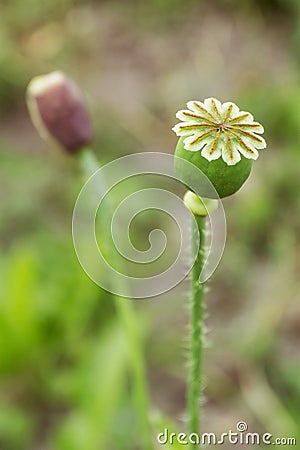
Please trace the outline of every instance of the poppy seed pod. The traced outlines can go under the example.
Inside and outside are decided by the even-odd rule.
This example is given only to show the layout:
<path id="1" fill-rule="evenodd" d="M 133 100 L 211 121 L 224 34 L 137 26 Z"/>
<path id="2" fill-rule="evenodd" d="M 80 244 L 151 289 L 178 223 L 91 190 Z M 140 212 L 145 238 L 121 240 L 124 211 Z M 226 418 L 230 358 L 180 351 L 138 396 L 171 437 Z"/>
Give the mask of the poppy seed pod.
<path id="1" fill-rule="evenodd" d="M 179 137 L 175 153 L 178 157 L 175 162 L 175 168 L 179 176 L 188 183 L 195 183 L 194 175 L 187 173 L 189 169 L 180 163 L 180 158 L 189 161 L 202 171 L 208 178 L 221 198 L 231 195 L 238 191 L 247 179 L 250 173 L 253 161 L 259 157 L 259 150 L 266 148 L 266 142 L 261 135 L 265 130 L 260 123 L 256 122 L 250 113 L 241 110 L 232 102 L 222 103 L 214 98 L 208 98 L 203 101 L 189 101 L 185 110 L 178 111 L 176 116 L 181 122 L 174 126 L 173 130 Z M 204 198 L 213 195 L 203 185 L 202 194 Z"/>
<path id="2" fill-rule="evenodd" d="M 71 154 L 74 154 L 82 148 L 90 144 L 92 140 L 92 129 L 90 117 L 82 94 L 80 90 L 73 80 L 67 77 L 62 72 L 56 71 L 49 74 L 36 77 L 29 83 L 27 90 L 27 103 L 31 118 L 41 137 L 47 141 L 54 142 Z"/>

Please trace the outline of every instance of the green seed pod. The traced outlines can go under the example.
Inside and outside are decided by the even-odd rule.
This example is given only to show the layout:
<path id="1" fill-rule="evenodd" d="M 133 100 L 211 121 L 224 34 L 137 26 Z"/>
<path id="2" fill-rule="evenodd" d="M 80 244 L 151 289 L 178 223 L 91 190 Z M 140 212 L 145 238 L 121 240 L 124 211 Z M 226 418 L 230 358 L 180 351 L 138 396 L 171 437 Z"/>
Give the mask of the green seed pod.
<path id="1" fill-rule="evenodd" d="M 266 147 L 266 141 L 259 135 L 265 131 L 260 123 L 254 121 L 253 117 L 249 112 L 240 111 L 236 105 L 230 102 L 222 104 L 214 98 L 209 98 L 202 103 L 198 101 L 191 101 L 187 103 L 188 109 L 180 111 L 175 116 L 183 122 L 176 125 L 173 129 L 180 138 L 176 147 L 175 154 L 175 168 L 178 176 L 188 186 L 196 181 L 191 179 L 197 175 L 187 173 L 188 166 L 180 163 L 180 158 L 191 162 L 205 174 L 214 186 L 220 198 L 226 197 L 238 191 L 250 175 L 252 160 L 256 160 L 259 155 L 257 149 L 262 149 Z M 207 191 L 207 187 L 203 186 L 203 197 L 213 198 L 212 193 Z"/>
<path id="2" fill-rule="evenodd" d="M 247 179 L 249 177 L 252 165 L 252 161 L 243 157 L 239 163 L 233 166 L 228 166 L 221 158 L 213 161 L 209 161 L 202 156 L 200 152 L 193 152 L 189 151 L 184 148 L 184 138 L 181 137 L 178 141 L 175 152 L 175 156 L 179 157 L 192 163 L 202 171 L 209 179 L 215 188 L 220 198 L 226 197 L 231 195 L 238 191 Z M 175 168 L 177 175 L 184 181 L 189 182 L 193 185 L 197 182 L 191 178 L 197 175 L 194 172 L 190 175 L 185 172 L 189 169 L 186 165 L 180 164 L 180 160 L 175 158 Z M 202 197 L 212 197 L 212 191 L 203 186 Z"/>

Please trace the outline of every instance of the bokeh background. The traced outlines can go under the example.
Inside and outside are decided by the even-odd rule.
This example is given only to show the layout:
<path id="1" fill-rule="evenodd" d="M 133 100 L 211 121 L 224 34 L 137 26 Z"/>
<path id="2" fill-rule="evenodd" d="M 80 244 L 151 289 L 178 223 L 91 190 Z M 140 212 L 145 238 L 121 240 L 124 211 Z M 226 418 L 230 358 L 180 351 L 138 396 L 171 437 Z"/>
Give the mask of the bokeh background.
<path id="1" fill-rule="evenodd" d="M 33 76 L 57 69 L 63 70 L 80 84 L 86 94 L 95 126 L 95 149 L 102 162 L 133 152 L 157 150 L 172 153 L 177 139 L 170 129 L 176 121 L 174 113 L 190 99 L 214 96 L 223 101 L 233 100 L 265 125 L 268 149 L 262 152 L 250 178 L 241 192 L 224 202 L 228 224 L 227 247 L 221 264 L 211 281 L 207 304 L 207 339 L 203 430 L 219 433 L 234 429 L 238 420 L 245 420 L 252 431 L 300 439 L 300 278 L 300 213 L 300 4 L 298 0 L 152 0 L 142 1 L 2 0 L 0 6 L 0 414 L 0 448 L 4 450 L 123 450 L 142 449 L 132 399 L 127 350 L 122 339 L 111 296 L 93 284 L 79 266 L 72 244 L 71 221 L 73 206 L 84 179 L 74 160 L 42 143 L 28 117 L 24 100 L 25 87 Z M 184 431 L 185 378 L 186 374 L 184 337 L 187 332 L 187 283 L 158 298 L 136 303 L 150 386 L 154 437 L 168 422 Z M 143 240 L 145 232 L 141 226 L 136 232 Z"/>

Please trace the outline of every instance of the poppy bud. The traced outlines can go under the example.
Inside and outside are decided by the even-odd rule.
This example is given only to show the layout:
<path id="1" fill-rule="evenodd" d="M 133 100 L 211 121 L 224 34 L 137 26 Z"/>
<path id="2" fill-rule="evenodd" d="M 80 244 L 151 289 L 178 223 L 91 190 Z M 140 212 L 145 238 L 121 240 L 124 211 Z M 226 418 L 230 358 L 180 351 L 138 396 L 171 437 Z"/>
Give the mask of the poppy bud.
<path id="1" fill-rule="evenodd" d="M 62 72 L 56 71 L 49 74 L 36 77 L 32 79 L 27 88 L 27 103 L 31 118 L 41 137 L 47 141 L 53 141 L 68 152 L 74 154 L 82 148 L 90 144 L 92 140 L 92 129 L 90 117 L 82 94 L 80 90 L 73 80 L 67 77 Z"/>

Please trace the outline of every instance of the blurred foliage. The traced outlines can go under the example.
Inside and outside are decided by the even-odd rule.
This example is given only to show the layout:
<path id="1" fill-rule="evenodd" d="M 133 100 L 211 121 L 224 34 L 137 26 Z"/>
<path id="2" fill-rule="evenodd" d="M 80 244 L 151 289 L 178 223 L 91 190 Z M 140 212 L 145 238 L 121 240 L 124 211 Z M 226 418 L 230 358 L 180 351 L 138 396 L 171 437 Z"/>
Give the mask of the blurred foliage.
<path id="1" fill-rule="evenodd" d="M 175 140 L 170 131 L 176 109 L 195 94 L 200 97 L 221 94 L 225 101 L 230 97 L 264 124 L 269 147 L 255 164 L 251 178 L 241 193 L 225 201 L 228 225 L 228 242 L 222 262 L 211 283 L 209 298 L 208 339 L 213 344 L 206 355 L 207 396 L 204 423 L 205 431 L 224 432 L 245 417 L 251 429 L 299 438 L 300 405 L 299 364 L 300 317 L 299 295 L 300 211 L 300 139 L 299 34 L 300 2 L 296 0 L 217 0 L 213 2 L 190 0 L 109 1 L 3 0 L 0 6 L 0 249 L 0 448 L 6 450 L 67 450 L 138 449 L 139 440 L 127 372 L 128 350 L 109 295 L 92 284 L 79 265 L 72 245 L 71 230 L 72 208 L 83 181 L 74 161 L 43 146 L 29 123 L 23 100 L 25 87 L 31 76 L 60 67 L 83 84 L 87 93 L 95 125 L 96 150 L 103 163 L 133 151 L 156 150 L 173 151 Z M 145 352 L 149 368 L 154 436 L 166 426 L 183 431 L 184 383 L 185 371 L 181 349 L 186 322 L 183 288 L 158 299 L 137 305 L 143 319 L 140 324 L 145 336 Z M 153 224 L 147 214 L 135 228 L 134 242 L 141 248 Z"/>

